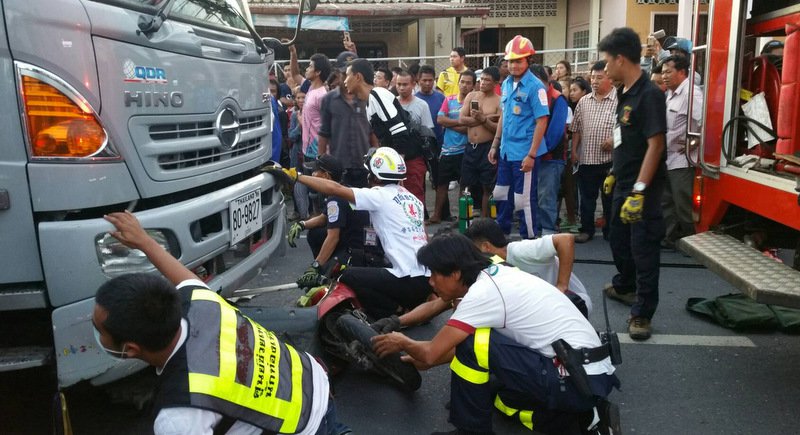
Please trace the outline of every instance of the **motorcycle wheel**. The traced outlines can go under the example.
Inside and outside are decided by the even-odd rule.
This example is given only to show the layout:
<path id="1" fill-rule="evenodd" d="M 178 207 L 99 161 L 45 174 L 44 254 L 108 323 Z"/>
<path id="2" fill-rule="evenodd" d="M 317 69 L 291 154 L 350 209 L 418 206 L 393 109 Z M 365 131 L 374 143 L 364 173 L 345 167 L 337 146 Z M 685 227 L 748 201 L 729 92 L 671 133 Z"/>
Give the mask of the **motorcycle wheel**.
<path id="1" fill-rule="evenodd" d="M 371 338 L 378 335 L 364 318 L 364 315 L 356 311 L 344 314 L 337 321 L 337 329 L 344 340 L 350 342 L 352 348 L 370 361 L 372 368 L 379 373 L 388 377 L 402 389 L 408 392 L 416 391 L 421 385 L 421 377 L 414 365 L 402 361 L 398 352 L 379 359 L 372 350 Z"/>

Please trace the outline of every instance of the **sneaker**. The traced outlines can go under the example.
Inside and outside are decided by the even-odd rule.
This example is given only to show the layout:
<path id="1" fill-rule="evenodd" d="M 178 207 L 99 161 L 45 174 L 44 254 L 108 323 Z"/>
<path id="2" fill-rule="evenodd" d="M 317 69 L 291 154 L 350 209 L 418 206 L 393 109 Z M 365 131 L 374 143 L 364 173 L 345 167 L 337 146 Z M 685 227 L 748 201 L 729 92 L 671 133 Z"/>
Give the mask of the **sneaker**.
<path id="1" fill-rule="evenodd" d="M 667 239 L 663 239 L 660 243 L 661 249 L 670 250 L 674 251 L 675 250 L 676 250 L 675 242 Z"/>
<path id="2" fill-rule="evenodd" d="M 455 189 L 459 186 L 458 185 L 457 181 L 450 181 L 448 186 L 448 190 L 451 191 Z"/>
<path id="3" fill-rule="evenodd" d="M 631 339 L 638 340 L 648 340 L 651 336 L 651 323 L 650 319 L 638 316 L 634 316 L 636 317 L 631 317 L 628 321 L 628 332 Z"/>
<path id="4" fill-rule="evenodd" d="M 579 234 L 575 236 L 575 242 L 578 243 L 585 243 L 593 239 L 593 236 L 586 233 L 579 233 Z"/>
<path id="5" fill-rule="evenodd" d="M 619 410 L 617 405 L 605 399 L 601 399 L 596 408 L 599 415 L 599 422 L 595 428 L 598 433 L 602 435 L 620 435 L 622 434 Z"/>
<path id="6" fill-rule="evenodd" d="M 630 306 L 634 305 L 636 301 L 636 296 L 635 292 L 623 293 L 618 292 L 615 287 L 611 284 L 607 284 L 603 290 L 604 294 L 611 299 L 616 300 Z"/>

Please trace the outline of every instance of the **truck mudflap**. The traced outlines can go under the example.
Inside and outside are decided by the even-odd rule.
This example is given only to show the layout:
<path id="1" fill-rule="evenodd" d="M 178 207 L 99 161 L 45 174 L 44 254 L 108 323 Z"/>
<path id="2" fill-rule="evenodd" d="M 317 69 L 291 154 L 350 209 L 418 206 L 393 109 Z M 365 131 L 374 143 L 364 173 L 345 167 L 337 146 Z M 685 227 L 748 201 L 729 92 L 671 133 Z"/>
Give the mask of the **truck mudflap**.
<path id="1" fill-rule="evenodd" d="M 725 234 L 720 234 L 709 231 L 679 239 L 677 246 L 680 250 L 690 255 L 723 278 L 749 297 L 760 303 L 800 308 L 800 273 L 784 264 L 767 257 L 760 252 Z"/>
<path id="2" fill-rule="evenodd" d="M 173 232 L 181 247 L 180 260 L 190 268 L 196 268 L 211 261 L 228 263 L 228 254 L 235 258 L 235 263 L 225 268 L 224 272 L 205 277 L 210 288 L 227 297 L 236 289 L 259 274 L 263 266 L 271 256 L 285 253 L 286 218 L 283 197 L 272 176 L 260 174 L 245 181 L 215 192 L 168 206 L 134 213 L 145 228 L 165 229 Z M 92 333 L 91 316 L 94 304 L 94 292 L 108 277 L 102 273 L 94 246 L 96 238 L 112 228 L 103 218 L 81 221 L 41 223 L 40 228 L 43 260 L 48 266 L 48 283 L 52 304 L 59 307 L 52 312 L 53 333 L 59 385 L 65 387 L 87 379 L 97 384 L 111 382 L 139 370 L 144 366 L 128 361 L 119 362 L 108 356 L 97 346 Z M 257 189 L 261 191 L 262 230 L 249 237 L 259 237 L 258 241 L 230 246 L 232 234 L 229 225 L 229 203 Z M 191 222 L 219 213 L 223 228 L 196 241 L 197 235 L 190 230 Z M 76 270 L 91 271 L 85 274 L 74 274 Z"/>

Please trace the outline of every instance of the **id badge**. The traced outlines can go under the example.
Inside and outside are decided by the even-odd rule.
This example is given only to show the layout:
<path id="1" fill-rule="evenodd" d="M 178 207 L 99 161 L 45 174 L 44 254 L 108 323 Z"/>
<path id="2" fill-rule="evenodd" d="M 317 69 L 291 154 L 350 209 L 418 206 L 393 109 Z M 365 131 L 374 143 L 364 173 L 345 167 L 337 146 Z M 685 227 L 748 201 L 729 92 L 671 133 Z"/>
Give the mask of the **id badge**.
<path id="1" fill-rule="evenodd" d="M 364 240 L 365 246 L 377 246 L 377 234 L 374 229 L 375 228 L 370 227 L 366 227 L 364 230 Z"/>
<path id="2" fill-rule="evenodd" d="M 622 144 L 621 126 L 617 125 L 616 125 L 613 130 L 613 148 L 616 148 Z"/>

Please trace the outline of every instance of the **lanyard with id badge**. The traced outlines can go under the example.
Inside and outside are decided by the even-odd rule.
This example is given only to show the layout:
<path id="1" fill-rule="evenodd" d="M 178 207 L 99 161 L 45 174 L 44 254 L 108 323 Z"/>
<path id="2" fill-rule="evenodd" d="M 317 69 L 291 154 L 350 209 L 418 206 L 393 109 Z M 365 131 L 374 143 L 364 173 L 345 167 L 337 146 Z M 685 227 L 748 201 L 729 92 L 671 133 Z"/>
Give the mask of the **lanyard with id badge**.
<path id="1" fill-rule="evenodd" d="M 615 149 L 622 144 L 621 124 L 620 126 L 619 122 L 618 124 L 616 124 L 613 130 L 613 148 Z"/>

